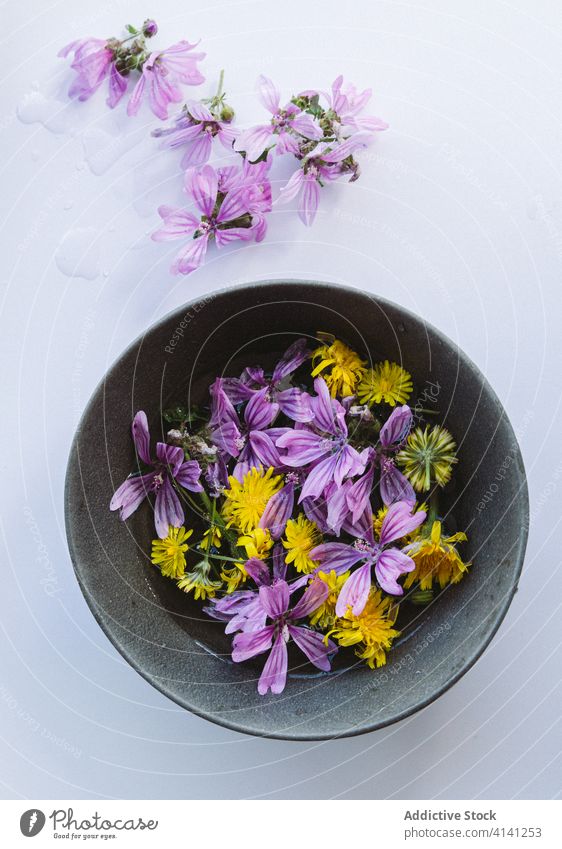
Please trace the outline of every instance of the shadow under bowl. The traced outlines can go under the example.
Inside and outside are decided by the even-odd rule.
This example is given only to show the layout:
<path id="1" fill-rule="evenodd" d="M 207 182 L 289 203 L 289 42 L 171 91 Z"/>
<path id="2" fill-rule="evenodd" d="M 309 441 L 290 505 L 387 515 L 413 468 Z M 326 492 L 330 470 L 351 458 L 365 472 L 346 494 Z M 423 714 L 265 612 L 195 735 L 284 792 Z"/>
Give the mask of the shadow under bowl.
<path id="1" fill-rule="evenodd" d="M 245 733 L 288 739 L 318 740 L 358 734 L 384 727 L 427 705 L 460 678 L 483 652 L 502 620 L 516 590 L 525 552 L 528 522 L 528 499 L 525 473 L 517 441 L 503 407 L 478 368 L 448 338 L 403 308 L 352 288 L 305 281 L 275 281 L 235 287 L 192 302 L 164 318 L 135 341 L 106 374 L 91 399 L 79 425 L 70 453 L 65 496 L 67 538 L 78 581 L 96 620 L 125 659 L 154 686 L 184 708 L 215 722 Z M 110 496 L 136 465 L 129 424 L 138 409 L 147 411 L 153 441 L 165 439 L 160 411 L 177 403 L 201 405 L 207 402 L 209 385 L 217 375 L 237 376 L 246 364 L 270 365 L 298 336 L 314 337 L 318 330 L 331 332 L 374 362 L 385 358 L 402 364 L 412 375 L 415 390 L 409 402 L 416 412 L 432 406 L 440 413 L 435 420 L 452 431 L 460 451 L 453 482 L 445 490 L 449 524 L 467 531 L 469 539 L 461 554 L 473 564 L 460 584 L 447 588 L 428 607 L 418 609 L 389 654 L 386 666 L 372 671 L 347 651 L 327 675 L 294 658 L 283 695 L 260 697 L 255 689 L 264 657 L 248 664 L 232 664 L 222 624 L 208 619 L 198 604 L 150 565 L 150 542 L 154 535 L 152 512 L 146 503 L 124 524 L 109 509 Z"/>

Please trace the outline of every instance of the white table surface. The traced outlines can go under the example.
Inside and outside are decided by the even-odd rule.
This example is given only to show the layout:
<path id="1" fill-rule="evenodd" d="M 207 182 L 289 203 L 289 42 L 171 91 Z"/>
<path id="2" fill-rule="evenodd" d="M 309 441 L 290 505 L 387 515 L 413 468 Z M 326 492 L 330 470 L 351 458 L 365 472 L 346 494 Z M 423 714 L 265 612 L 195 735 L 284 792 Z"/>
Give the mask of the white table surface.
<path id="1" fill-rule="evenodd" d="M 560 393 L 562 278 L 561 126 L 562 14 L 557 0 L 442 0 L 323 2 L 173 2 L 90 2 L 22 0 L 4 6 L 1 97 L 3 274 L 1 280 L 2 434 L 0 752 L 2 793 L 8 798 L 473 798 L 551 798 L 561 793 L 560 676 L 560 517 L 562 478 Z M 388 729 L 353 739 L 316 743 L 259 740 L 223 729 L 177 708 L 129 667 L 100 631 L 79 591 L 67 552 L 62 503 L 66 458 L 79 415 L 108 366 L 140 331 L 188 299 L 246 279 L 283 276 L 328 280 L 362 287 L 415 310 L 458 342 L 486 374 L 505 405 L 521 443 L 529 478 L 533 518 L 523 578 L 509 613 L 485 655 L 453 689 L 420 713 Z M 157 224 L 156 205 L 181 201 L 177 156 L 157 153 L 146 131 L 154 122 L 146 111 L 134 122 L 106 109 L 102 92 L 87 104 L 67 106 L 60 89 L 70 78 L 56 51 L 77 36 L 118 34 L 121 23 L 139 23 L 152 11 L 161 28 L 159 44 L 202 37 L 208 84 L 194 93 L 211 92 L 221 67 L 241 122 L 257 122 L 263 113 L 253 94 L 254 79 L 262 72 L 277 80 L 286 94 L 311 86 L 327 87 L 338 73 L 375 92 L 372 109 L 392 125 L 366 154 L 360 182 L 326 189 L 316 224 L 307 230 L 287 207 L 275 212 L 266 242 L 216 255 L 191 278 L 172 278 L 167 272 L 175 246 L 156 245 L 145 237 Z"/>

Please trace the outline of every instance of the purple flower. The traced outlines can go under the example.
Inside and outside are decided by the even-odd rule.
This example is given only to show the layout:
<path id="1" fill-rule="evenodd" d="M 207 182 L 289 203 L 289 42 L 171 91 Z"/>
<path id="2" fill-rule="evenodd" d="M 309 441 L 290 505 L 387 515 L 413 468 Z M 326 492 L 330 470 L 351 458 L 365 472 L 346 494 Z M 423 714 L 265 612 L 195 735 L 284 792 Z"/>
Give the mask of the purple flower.
<path id="1" fill-rule="evenodd" d="M 232 659 L 236 662 L 241 662 L 264 652 L 270 651 L 258 683 L 258 692 L 264 696 L 270 688 L 272 693 L 281 693 L 285 687 L 288 668 L 287 642 L 291 639 L 317 668 L 327 672 L 331 669 L 329 655 L 338 650 L 336 646 L 330 639 L 326 640 L 322 635 L 295 623 L 314 611 L 327 597 L 329 590 L 326 584 L 318 580 L 311 583 L 300 600 L 293 608 L 289 608 L 291 589 L 285 581 L 280 580 L 270 586 L 264 585 L 260 586 L 258 595 L 259 603 L 272 623 L 258 629 L 237 634 L 233 641 Z"/>
<path id="2" fill-rule="evenodd" d="M 269 402 L 278 404 L 280 410 L 294 421 L 307 422 L 313 418 L 310 395 L 296 387 L 286 387 L 287 379 L 298 367 L 310 357 L 310 352 L 306 347 L 306 339 L 298 339 L 290 346 L 276 365 L 270 378 L 266 378 L 264 371 L 261 367 L 246 368 L 240 378 L 228 378 L 224 380 L 224 389 L 234 404 L 240 403 L 252 397 L 257 392 L 267 388 L 266 398 Z"/>
<path id="3" fill-rule="evenodd" d="M 280 190 L 279 203 L 287 203 L 294 199 L 299 198 L 298 210 L 299 216 L 306 226 L 310 226 L 314 221 L 318 206 L 321 188 L 325 183 L 335 181 L 350 171 L 344 161 L 353 155 L 356 150 L 366 147 L 370 140 L 369 133 L 359 133 L 341 142 L 321 142 L 311 151 L 304 156 L 299 167 L 293 174 L 285 186 Z M 351 172 L 351 181 L 356 177 L 355 172 Z"/>
<path id="4" fill-rule="evenodd" d="M 223 379 L 217 378 L 211 387 L 212 409 L 210 422 L 211 432 L 210 439 L 226 456 L 238 458 L 232 474 L 239 480 L 243 480 L 244 475 L 253 467 L 261 466 L 280 468 L 283 463 L 274 442 L 284 430 L 270 427 L 279 412 L 279 406 L 267 400 L 267 388 L 255 393 L 247 404 L 241 421 L 223 386 Z"/>
<path id="5" fill-rule="evenodd" d="M 156 460 L 152 459 L 150 453 L 150 437 L 146 414 L 141 410 L 135 415 L 132 425 L 132 435 L 138 456 L 143 463 L 154 468 L 147 474 L 132 476 L 126 479 L 116 491 L 110 503 L 110 510 L 120 510 L 120 519 L 125 520 L 134 512 L 149 493 L 155 493 L 155 505 L 154 514 L 156 531 L 160 538 L 166 538 L 169 526 L 180 527 L 184 522 L 184 512 L 173 486 L 173 482 L 193 492 L 199 492 L 204 489 L 199 482 L 201 471 L 198 463 L 193 460 L 186 460 L 182 447 L 168 445 L 159 441 L 156 445 Z"/>
<path id="6" fill-rule="evenodd" d="M 299 138 L 318 140 L 322 138 L 322 130 L 310 115 L 305 113 L 292 102 L 281 108 L 281 95 L 279 90 L 271 80 L 262 75 L 258 79 L 258 97 L 261 103 L 272 115 L 269 124 L 255 126 L 242 132 L 235 143 L 235 149 L 246 154 L 247 159 L 252 162 L 258 159 L 269 146 L 275 146 L 278 154 L 290 153 L 298 154 L 299 148 L 298 142 Z"/>
<path id="7" fill-rule="evenodd" d="M 367 89 L 362 92 L 358 92 L 354 85 L 348 83 L 344 90 L 343 85 L 343 76 L 339 75 L 332 84 L 331 93 L 323 93 L 328 103 L 328 108 L 334 113 L 342 131 L 350 130 L 368 131 L 373 132 L 388 129 L 388 124 L 380 118 L 373 116 L 364 116 L 358 117 L 358 113 L 362 110 L 372 96 L 372 89 Z"/>
<path id="8" fill-rule="evenodd" d="M 232 145 L 239 131 L 228 122 L 221 120 L 212 113 L 209 108 L 199 101 L 188 101 L 180 115 L 176 117 L 173 127 L 166 129 L 159 128 L 153 131 L 152 135 L 158 137 L 164 137 L 161 147 L 174 149 L 185 146 L 186 150 L 181 161 L 181 167 L 185 169 L 189 167 L 203 165 L 209 160 L 215 138 L 228 150 L 232 150 Z"/>
<path id="9" fill-rule="evenodd" d="M 279 539 L 284 532 L 286 524 L 292 514 L 294 506 L 295 487 L 294 482 L 289 481 L 276 493 L 270 498 L 260 519 L 259 523 L 259 527 L 263 529 L 269 529 L 271 537 L 275 540 Z"/>
<path id="10" fill-rule="evenodd" d="M 219 175 L 211 166 L 206 165 L 198 171 L 192 170 L 187 172 L 185 180 L 186 191 L 192 197 L 199 212 L 199 217 L 185 209 L 166 206 L 159 207 L 158 211 L 163 221 L 163 226 L 152 234 L 152 239 L 156 241 L 168 241 L 186 237 L 191 237 L 177 255 L 171 267 L 173 273 L 189 274 L 203 264 L 209 242 L 212 238 L 219 248 L 238 240 L 249 241 L 255 237 L 255 232 L 252 227 L 252 215 L 248 207 L 251 206 L 250 192 L 243 186 L 219 195 Z M 240 226 L 241 219 L 245 226 Z"/>
<path id="11" fill-rule="evenodd" d="M 200 85 L 205 79 L 197 67 L 197 63 L 205 58 L 206 53 L 194 53 L 190 52 L 198 45 L 183 40 L 165 50 L 151 53 L 142 66 L 142 74 L 135 87 L 128 104 L 127 113 L 132 116 L 138 113 L 145 91 L 147 91 L 150 108 L 157 117 L 163 120 L 168 119 L 168 107 L 170 103 L 176 103 L 182 100 L 180 85 Z"/>
<path id="12" fill-rule="evenodd" d="M 363 610 L 367 601 L 371 584 L 371 572 L 373 566 L 378 583 L 385 592 L 394 595 L 403 595 L 403 588 L 396 582 L 401 574 L 412 571 L 415 567 L 414 561 L 398 548 L 388 546 L 414 530 L 425 520 L 426 514 L 423 510 L 412 515 L 410 504 L 399 502 L 389 507 L 381 527 L 379 543 L 368 540 L 357 540 L 354 545 L 339 543 L 324 543 L 310 551 L 310 558 L 319 562 L 323 570 L 334 570 L 340 574 L 352 568 L 359 563 L 363 564 L 347 579 L 341 590 L 336 605 L 336 614 L 343 617 L 350 606 L 354 615 L 359 615 Z"/>
<path id="13" fill-rule="evenodd" d="M 110 94 L 108 102 L 111 107 L 115 106 L 127 87 L 127 81 L 116 69 L 114 64 L 115 56 L 114 52 L 109 48 L 107 39 L 87 38 L 73 41 L 59 51 L 58 56 L 66 58 L 70 53 L 74 54 L 71 68 L 77 73 L 77 77 L 71 86 L 68 92 L 69 97 L 84 101 L 90 98 L 106 78 L 111 75 L 110 82 Z"/>
<path id="14" fill-rule="evenodd" d="M 345 418 L 345 408 L 336 400 L 331 398 L 328 388 L 323 378 L 315 378 L 314 386 L 318 396 L 311 399 L 314 414 L 313 427 L 305 425 L 299 428 L 287 430 L 276 442 L 277 447 L 284 449 L 282 459 L 284 464 L 291 467 L 311 466 L 310 470 L 301 492 L 299 503 L 308 498 L 318 498 L 333 480 L 340 487 L 345 478 L 363 474 L 367 460 L 367 456 L 359 452 L 348 443 L 348 430 Z"/>
<path id="15" fill-rule="evenodd" d="M 147 19 L 144 23 L 142 28 L 142 32 L 145 37 L 150 38 L 157 34 L 158 30 L 157 23 L 152 19 Z"/>
<path id="16" fill-rule="evenodd" d="M 409 406 L 405 405 L 395 408 L 381 429 L 379 439 L 383 450 L 379 457 L 380 473 L 380 491 L 383 502 L 387 506 L 399 501 L 408 502 L 412 508 L 416 501 L 416 496 L 413 488 L 409 481 L 397 468 L 392 454 L 399 450 L 409 433 L 413 422 L 413 415 Z"/>

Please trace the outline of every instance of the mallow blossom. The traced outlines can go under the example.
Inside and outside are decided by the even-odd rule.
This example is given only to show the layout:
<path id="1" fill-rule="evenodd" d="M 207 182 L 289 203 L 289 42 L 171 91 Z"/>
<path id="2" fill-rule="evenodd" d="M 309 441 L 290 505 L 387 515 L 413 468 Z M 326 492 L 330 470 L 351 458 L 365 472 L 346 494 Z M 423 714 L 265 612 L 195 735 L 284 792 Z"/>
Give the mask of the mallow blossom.
<path id="1" fill-rule="evenodd" d="M 168 206 L 160 206 L 158 211 L 164 225 L 152 234 L 153 241 L 168 241 L 184 238 L 188 241 L 176 256 L 171 268 L 173 273 L 189 274 L 203 264 L 210 241 L 214 240 L 217 246 L 221 248 L 235 241 L 250 241 L 263 235 L 262 213 L 252 212 L 255 205 L 252 176 L 262 185 L 266 183 L 265 192 L 269 184 L 261 169 L 254 175 L 246 174 L 244 179 L 241 170 L 237 170 L 238 182 L 232 174 L 227 175 L 231 185 L 227 188 L 219 173 L 208 164 L 199 170 L 191 169 L 185 175 L 185 190 L 194 202 L 198 215 L 186 209 Z"/>
<path id="2" fill-rule="evenodd" d="M 299 139 L 318 140 L 322 138 L 323 131 L 313 117 L 291 102 L 281 108 L 281 93 L 277 86 L 268 78 L 262 75 L 258 79 L 257 89 L 259 101 L 272 116 L 269 123 L 251 127 L 240 134 L 235 144 L 235 149 L 240 152 L 244 152 L 248 160 L 255 161 L 270 147 L 275 147 L 277 154 L 293 153 L 298 155 L 299 147 Z"/>
<path id="3" fill-rule="evenodd" d="M 344 86 L 343 76 L 339 75 L 332 84 L 330 93 L 322 92 L 328 106 L 328 111 L 331 122 L 331 129 L 336 137 L 346 137 L 350 131 L 366 131 L 371 132 L 382 131 L 388 128 L 388 124 L 377 116 L 360 116 L 359 112 L 367 105 L 372 95 L 372 89 L 366 89 L 359 93 L 353 84 L 348 83 Z"/>
<path id="4" fill-rule="evenodd" d="M 233 641 L 232 659 L 236 662 L 242 662 L 265 652 L 269 653 L 258 683 L 258 693 L 264 696 L 270 689 L 273 694 L 281 693 L 285 687 L 288 669 L 288 657 L 287 644 L 291 639 L 312 664 L 325 672 L 331 669 L 330 656 L 338 650 L 336 644 L 323 635 L 296 623 L 308 616 L 322 604 L 329 594 L 329 588 L 323 581 L 315 580 L 310 584 L 300 600 L 290 608 L 291 588 L 286 581 L 280 580 L 270 585 L 259 586 L 258 603 L 271 623 L 258 628 L 236 634 Z"/>
<path id="5" fill-rule="evenodd" d="M 115 492 L 110 503 L 110 510 L 120 510 L 120 517 L 123 521 L 133 514 L 146 497 L 150 494 L 155 494 L 154 517 L 157 536 L 162 539 L 166 537 L 170 526 L 177 528 L 182 526 L 185 518 L 182 506 L 174 487 L 174 483 L 193 492 L 202 492 L 203 488 L 199 481 L 201 470 L 197 461 L 185 459 L 185 454 L 181 447 L 160 442 L 156 443 L 156 459 L 151 458 L 149 429 L 146 414 L 140 410 L 134 417 L 132 425 L 132 436 L 138 456 L 143 463 L 153 468 L 149 473 L 128 477 Z"/>
<path id="6" fill-rule="evenodd" d="M 396 466 L 394 456 L 404 443 L 412 427 L 413 415 L 408 404 L 394 409 L 392 413 L 381 429 L 379 437 L 381 451 L 379 455 L 380 477 L 380 493 L 384 504 L 388 506 L 398 501 L 406 502 L 412 506 L 416 503 L 416 496 L 412 485 Z"/>
<path id="7" fill-rule="evenodd" d="M 151 111 L 162 120 L 168 119 L 168 108 L 170 103 L 179 103 L 183 97 L 180 85 L 196 86 L 204 82 L 205 78 L 197 67 L 197 63 L 203 60 L 206 54 L 201 52 L 192 53 L 197 44 L 183 40 L 164 50 L 152 52 L 143 64 L 141 76 L 134 89 L 127 107 L 127 115 L 132 116 L 137 114 L 145 94 L 147 95 Z"/>
<path id="8" fill-rule="evenodd" d="M 359 615 L 365 607 L 371 586 L 371 575 L 373 568 L 377 582 L 384 591 L 392 595 L 403 595 L 403 590 L 396 580 L 403 574 L 412 571 L 415 567 L 414 561 L 401 550 L 391 544 L 411 533 L 422 524 L 426 517 L 426 512 L 421 510 L 412 514 L 411 505 L 403 502 L 397 502 L 389 507 L 382 524 L 379 541 L 375 541 L 372 535 L 367 539 L 358 540 L 352 545 L 341 543 L 323 543 L 310 552 L 311 559 L 319 562 L 323 572 L 334 570 L 337 574 L 341 574 L 360 564 L 343 585 L 336 604 L 336 614 L 343 617 L 350 606 L 354 615 Z"/>

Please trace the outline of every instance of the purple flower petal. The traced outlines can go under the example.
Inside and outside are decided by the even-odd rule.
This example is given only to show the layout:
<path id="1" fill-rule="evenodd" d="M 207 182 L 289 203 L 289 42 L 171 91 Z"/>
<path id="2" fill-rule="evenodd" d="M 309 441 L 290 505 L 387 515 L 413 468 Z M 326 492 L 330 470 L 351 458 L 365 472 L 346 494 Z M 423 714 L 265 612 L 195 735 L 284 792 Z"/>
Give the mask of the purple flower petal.
<path id="1" fill-rule="evenodd" d="M 298 211 L 300 218 L 306 226 L 311 226 L 315 219 L 318 207 L 320 195 L 320 187 L 315 175 L 307 174 L 304 179 L 302 196 Z"/>
<path id="2" fill-rule="evenodd" d="M 169 445 L 165 443 L 158 442 L 156 446 L 156 455 L 159 462 L 169 466 L 172 476 L 175 477 L 181 466 L 184 461 L 184 452 L 181 447 Z"/>
<path id="3" fill-rule="evenodd" d="M 146 475 L 127 478 L 115 492 L 110 502 L 110 510 L 120 510 L 120 518 L 124 521 L 135 512 L 144 499 L 152 489 L 154 474 L 152 473 Z"/>
<path id="4" fill-rule="evenodd" d="M 284 464 L 294 467 L 299 467 L 307 465 L 312 461 L 320 459 L 327 453 L 327 449 L 324 444 L 325 440 L 319 435 L 311 431 L 303 429 L 298 430 L 290 429 L 276 440 L 277 447 L 287 450 L 283 457 Z"/>
<path id="5" fill-rule="evenodd" d="M 176 481 L 183 487 L 193 492 L 199 492 L 203 491 L 203 487 L 199 481 L 201 474 L 201 468 L 198 462 L 193 460 L 189 460 L 182 463 L 175 476 Z"/>
<path id="6" fill-rule="evenodd" d="M 411 505 L 406 502 L 396 502 L 389 507 L 386 515 L 382 523 L 380 535 L 380 541 L 381 545 L 386 545 L 405 536 L 410 533 L 422 524 L 426 517 L 426 511 L 419 511 L 413 514 L 411 512 Z"/>
<path id="7" fill-rule="evenodd" d="M 154 516 L 156 531 L 161 540 L 168 535 L 169 527 L 182 527 L 184 520 L 184 512 L 178 497 L 172 486 L 169 478 L 165 477 L 163 484 L 159 487 L 156 493 Z"/>
<path id="8" fill-rule="evenodd" d="M 132 436 L 135 446 L 138 455 L 143 462 L 147 464 L 153 463 L 150 456 L 150 438 L 147 417 L 145 411 L 139 411 L 135 416 L 132 423 Z"/>
<path id="9" fill-rule="evenodd" d="M 169 241 L 188 236 L 192 236 L 200 222 L 193 214 L 184 209 L 161 206 L 158 211 L 164 222 L 162 227 L 155 231 L 151 237 L 153 241 L 160 242 Z"/>
<path id="10" fill-rule="evenodd" d="M 180 273 L 186 275 L 191 273 L 201 266 L 204 261 L 208 244 L 208 234 L 203 235 L 187 243 L 185 247 L 178 252 L 171 267 L 172 273 L 176 274 Z"/>
<path id="11" fill-rule="evenodd" d="M 308 616 L 320 606 L 325 601 L 328 596 L 330 591 L 328 585 L 316 577 L 310 584 L 300 600 L 291 611 L 291 619 L 300 619 Z"/>
<path id="12" fill-rule="evenodd" d="M 258 586 L 265 585 L 269 585 L 271 582 L 271 578 L 268 567 L 266 565 L 262 560 L 256 557 L 254 557 L 249 559 L 245 562 L 244 567 L 249 576 L 253 579 Z"/>
<path id="13" fill-rule="evenodd" d="M 279 411 L 279 406 L 269 400 L 267 387 L 255 393 L 249 401 L 246 407 L 244 415 L 245 422 L 251 430 L 262 430 L 270 426 L 273 422 Z"/>
<path id="14" fill-rule="evenodd" d="M 379 584 L 384 591 L 393 595 L 403 595 L 403 588 L 397 583 L 397 579 L 402 574 L 412 571 L 415 567 L 414 561 L 408 556 L 398 549 L 394 548 L 390 548 L 382 552 L 378 558 L 375 568 L 375 574 Z"/>
<path id="15" fill-rule="evenodd" d="M 280 360 L 275 367 L 272 377 L 272 383 L 276 384 L 292 373 L 304 362 L 310 357 L 310 351 L 306 348 L 307 340 L 302 338 L 295 341 L 285 352 Z"/>
<path id="16" fill-rule="evenodd" d="M 117 69 L 114 63 L 112 63 L 110 72 L 109 83 L 109 95 L 107 99 L 107 103 L 110 108 L 114 108 L 119 103 L 126 91 L 128 86 L 128 82 L 127 78 L 121 75 Z"/>
<path id="17" fill-rule="evenodd" d="M 334 570 L 338 575 L 343 573 L 354 566 L 365 557 L 365 553 L 358 550 L 353 546 L 343 543 L 334 543 L 324 543 L 316 547 L 309 552 L 309 557 L 313 560 L 319 562 L 323 571 L 329 571 Z"/>
<path id="18" fill-rule="evenodd" d="M 386 449 L 398 447 L 405 439 L 409 433 L 412 425 L 413 417 L 412 411 L 408 405 L 395 408 L 381 429 L 379 438 L 382 446 Z"/>
<path id="19" fill-rule="evenodd" d="M 261 74 L 257 81 L 258 97 L 263 106 L 272 114 L 276 114 L 279 108 L 280 100 L 280 92 L 276 85 L 270 79 Z"/>
<path id="20" fill-rule="evenodd" d="M 412 486 L 405 476 L 397 469 L 392 460 L 386 458 L 381 465 L 380 488 L 381 497 L 384 504 L 388 506 L 399 501 L 406 502 L 409 506 L 411 510 L 416 503 L 416 495 Z"/>
<path id="21" fill-rule="evenodd" d="M 313 417 L 310 395 L 296 387 L 292 387 L 277 393 L 276 400 L 282 412 L 294 421 L 305 422 L 311 421 Z"/>
<path id="22" fill-rule="evenodd" d="M 290 593 L 288 584 L 281 580 L 270 586 L 262 586 L 259 590 L 259 596 L 260 602 L 267 614 L 272 619 L 277 619 L 287 611 L 289 604 Z"/>
<path id="23" fill-rule="evenodd" d="M 233 641 L 233 645 L 232 658 L 234 662 L 242 662 L 268 650 L 271 647 L 274 629 L 273 624 L 254 632 L 237 634 Z"/>
<path id="24" fill-rule="evenodd" d="M 367 561 L 349 577 L 343 586 L 338 597 L 335 610 L 338 617 L 343 617 L 350 606 L 354 615 L 359 615 L 363 610 L 367 602 L 371 585 L 371 562 Z"/>
<path id="25" fill-rule="evenodd" d="M 239 152 L 245 152 L 248 160 L 253 162 L 260 157 L 266 148 L 271 143 L 273 128 L 269 125 L 258 125 L 242 132 L 238 137 L 234 145 L 235 150 Z"/>
<path id="26" fill-rule="evenodd" d="M 185 178 L 185 186 L 186 190 L 193 198 L 198 207 L 204 215 L 210 218 L 214 209 L 218 188 L 218 178 L 214 169 L 209 164 L 200 169 L 193 169 L 187 172 Z"/>
<path id="27" fill-rule="evenodd" d="M 199 134 L 193 134 L 194 137 L 188 145 L 184 154 L 181 160 L 181 165 L 182 169 L 186 170 L 190 168 L 200 166 L 208 162 L 212 151 L 212 138 L 209 133 L 199 130 Z"/>
<path id="28" fill-rule="evenodd" d="M 277 636 L 258 682 L 258 691 L 260 695 L 265 695 L 270 688 L 273 694 L 280 694 L 285 687 L 287 674 L 288 658 L 287 648 L 282 632 Z"/>
<path id="29" fill-rule="evenodd" d="M 287 566 L 285 556 L 285 551 L 282 545 L 276 544 L 273 549 L 273 576 L 275 580 L 285 580 L 287 570 Z"/>
<path id="30" fill-rule="evenodd" d="M 291 636 L 294 641 L 312 663 L 318 668 L 324 671 L 330 671 L 331 665 L 329 655 L 337 651 L 337 646 L 330 640 L 325 644 L 323 635 L 300 626 L 289 625 L 288 629 Z"/>
<path id="31" fill-rule="evenodd" d="M 352 514 L 352 522 L 355 524 L 363 513 L 366 507 L 370 505 L 370 496 L 373 484 L 373 471 L 372 467 L 369 471 L 357 480 L 347 491 L 347 504 Z"/>
<path id="32" fill-rule="evenodd" d="M 308 497 L 313 498 L 319 497 L 333 480 L 337 469 L 339 455 L 332 455 L 321 461 L 311 469 L 301 491 L 299 503 Z M 295 464 L 284 458 L 285 463 L 289 465 Z"/>
<path id="33" fill-rule="evenodd" d="M 276 540 L 281 537 L 285 529 L 286 524 L 292 513 L 294 505 L 294 485 L 289 483 L 271 497 L 268 502 L 259 522 L 259 527 L 263 529 L 269 529 L 272 538 Z"/>

